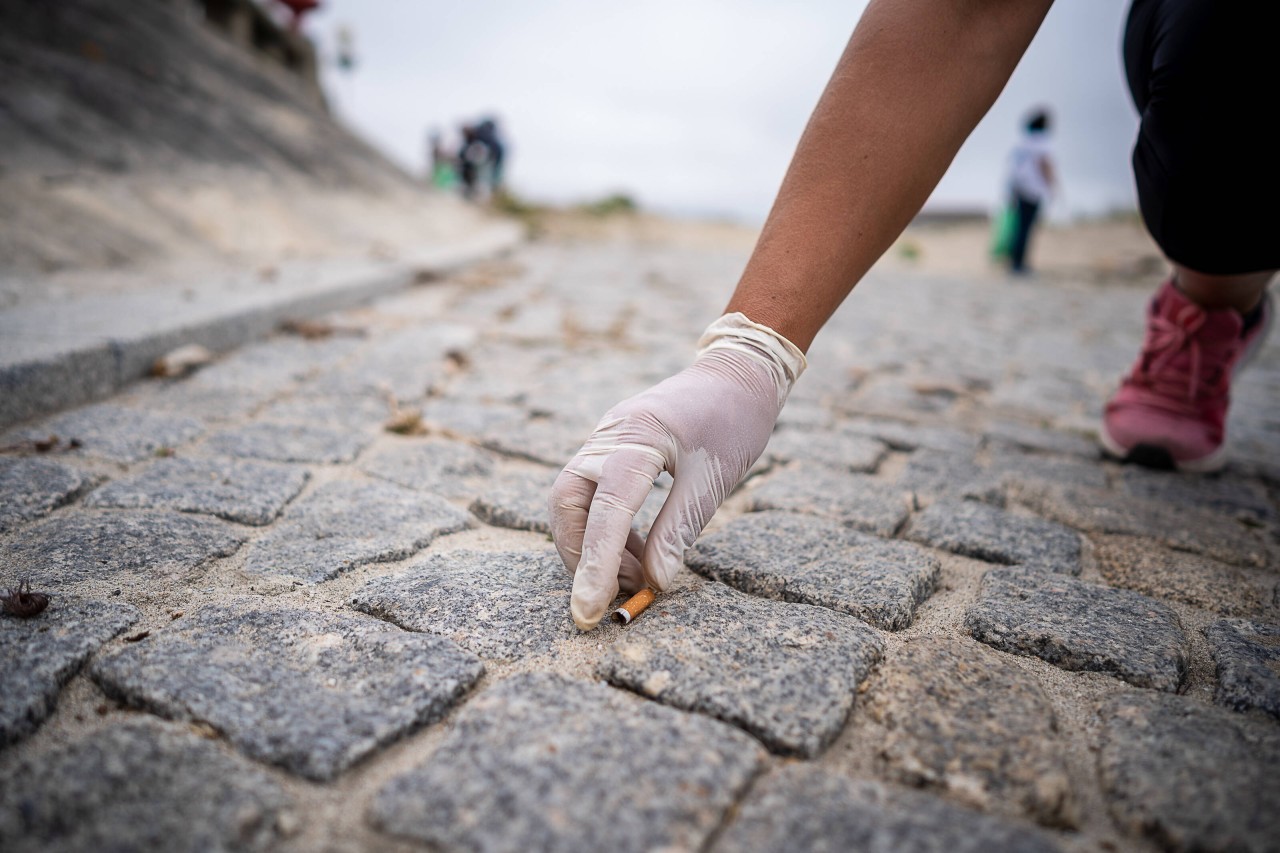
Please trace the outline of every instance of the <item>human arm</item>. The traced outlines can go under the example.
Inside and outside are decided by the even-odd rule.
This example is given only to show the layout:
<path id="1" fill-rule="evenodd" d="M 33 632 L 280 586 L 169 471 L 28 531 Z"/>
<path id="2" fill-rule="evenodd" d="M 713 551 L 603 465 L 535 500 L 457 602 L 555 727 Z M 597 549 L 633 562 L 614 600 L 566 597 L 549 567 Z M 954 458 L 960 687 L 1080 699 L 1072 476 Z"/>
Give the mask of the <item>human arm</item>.
<path id="1" fill-rule="evenodd" d="M 921 208 L 969 134 L 1000 93 L 1048 11 L 1052 0 L 872 0 L 859 22 L 803 134 L 756 247 L 725 312 L 737 311 L 775 330 L 806 352 L 822 325 Z"/>
<path id="2" fill-rule="evenodd" d="M 700 354 L 691 368 L 612 409 L 554 485 L 550 503 L 554 540 L 567 566 L 576 573 L 571 608 L 579 628 L 594 628 L 618 590 L 644 584 L 663 590 L 683 563 L 683 553 L 761 452 L 798 370 L 787 373 L 832 313 L 921 207 L 969 133 L 999 93 L 1048 10 L 1048 0 L 873 0 L 859 23 L 805 131 L 753 255 L 725 312 L 759 327 L 755 345 L 732 329 L 727 334 L 743 346 Z M 672 492 L 645 542 L 630 530 L 631 521 L 660 470 L 673 475 Z"/>
<path id="3" fill-rule="evenodd" d="M 1058 192 L 1058 187 L 1055 169 L 1052 160 L 1047 153 L 1040 158 L 1039 166 L 1041 173 L 1046 185 L 1049 189 L 1052 196 L 1057 196 Z"/>

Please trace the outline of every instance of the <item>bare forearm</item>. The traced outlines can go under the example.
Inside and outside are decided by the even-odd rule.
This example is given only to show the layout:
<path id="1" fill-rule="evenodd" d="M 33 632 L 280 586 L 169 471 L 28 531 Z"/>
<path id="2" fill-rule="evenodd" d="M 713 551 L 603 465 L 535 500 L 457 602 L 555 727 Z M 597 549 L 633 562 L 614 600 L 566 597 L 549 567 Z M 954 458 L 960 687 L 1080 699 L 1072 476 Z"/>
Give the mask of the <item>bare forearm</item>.
<path id="1" fill-rule="evenodd" d="M 805 350 L 832 313 L 923 205 L 970 132 L 996 99 L 1046 14 L 1052 0 L 871 0 L 805 130 L 755 250 L 725 312 L 737 311 L 774 329 Z"/>

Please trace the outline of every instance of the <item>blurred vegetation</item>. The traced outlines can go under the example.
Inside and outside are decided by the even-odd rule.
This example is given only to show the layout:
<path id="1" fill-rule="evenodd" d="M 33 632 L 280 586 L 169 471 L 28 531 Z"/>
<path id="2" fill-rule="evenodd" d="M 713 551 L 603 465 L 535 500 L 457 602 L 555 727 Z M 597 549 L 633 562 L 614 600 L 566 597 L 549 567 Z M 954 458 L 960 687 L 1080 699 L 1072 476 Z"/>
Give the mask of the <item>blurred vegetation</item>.
<path id="1" fill-rule="evenodd" d="M 630 215 L 639 212 L 639 207 L 635 200 L 630 195 L 623 193 L 614 193 L 596 201 L 578 205 L 577 210 L 587 215 L 601 218 L 619 215 Z"/>
<path id="2" fill-rule="evenodd" d="M 550 207 L 533 203 L 504 188 L 495 193 L 489 202 L 494 211 L 515 218 L 523 224 L 530 238 L 541 236 L 545 231 L 545 218 L 551 211 Z"/>
<path id="3" fill-rule="evenodd" d="M 546 234 L 550 219 L 578 216 L 586 217 L 595 220 L 605 220 L 638 214 L 640 207 L 633 197 L 625 193 L 612 193 L 597 200 L 580 203 L 569 207 L 560 207 L 532 202 L 504 188 L 492 197 L 491 206 L 494 211 L 514 218 L 523 223 L 530 237 L 538 237 Z"/>
<path id="4" fill-rule="evenodd" d="M 547 212 L 549 208 L 528 201 L 506 189 L 502 189 L 492 196 L 491 205 L 495 211 L 520 218 L 524 218 Z"/>

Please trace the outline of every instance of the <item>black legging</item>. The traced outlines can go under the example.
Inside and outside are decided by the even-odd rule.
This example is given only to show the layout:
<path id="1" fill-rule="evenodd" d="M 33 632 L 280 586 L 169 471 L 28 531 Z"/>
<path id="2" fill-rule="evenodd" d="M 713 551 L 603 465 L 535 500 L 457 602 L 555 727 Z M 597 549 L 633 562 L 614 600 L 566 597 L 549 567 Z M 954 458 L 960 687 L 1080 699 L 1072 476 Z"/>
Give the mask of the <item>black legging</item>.
<path id="1" fill-rule="evenodd" d="M 1030 237 L 1038 215 L 1040 207 L 1039 203 L 1025 198 L 1015 193 L 1011 204 L 1015 215 L 1015 222 L 1013 234 L 1010 241 L 1009 251 L 1010 267 L 1013 272 L 1022 272 L 1026 271 L 1025 259 Z"/>
<path id="2" fill-rule="evenodd" d="M 1275 0 L 1133 0 L 1124 39 L 1124 56 L 1129 87 L 1142 119 L 1132 161 L 1142 215 L 1151 234 L 1169 259 L 1199 272 L 1223 275 L 1280 269 L 1280 140 L 1274 131 L 1280 98 L 1280 62 L 1276 47 L 1280 37 L 1280 3 Z"/>

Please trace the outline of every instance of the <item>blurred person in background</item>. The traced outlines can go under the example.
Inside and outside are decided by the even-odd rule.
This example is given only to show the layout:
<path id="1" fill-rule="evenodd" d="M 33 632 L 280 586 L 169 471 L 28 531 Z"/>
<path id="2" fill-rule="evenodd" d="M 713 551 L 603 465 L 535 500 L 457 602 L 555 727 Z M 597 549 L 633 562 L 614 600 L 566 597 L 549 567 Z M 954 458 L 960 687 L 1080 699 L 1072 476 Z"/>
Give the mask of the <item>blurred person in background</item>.
<path id="1" fill-rule="evenodd" d="M 457 158 L 463 186 L 463 194 L 466 198 L 484 200 L 491 198 L 502 189 L 505 147 L 495 119 L 487 118 L 474 125 L 463 125 L 462 130 L 463 141 Z"/>
<path id="2" fill-rule="evenodd" d="M 1055 193 L 1056 177 L 1052 157 L 1050 135 L 1050 113 L 1041 107 L 1033 111 L 1026 121 L 1021 139 L 1011 152 L 1008 185 L 1009 204 L 1013 219 L 1008 249 L 1010 271 L 1017 276 L 1030 272 L 1026 260 L 1031 235 L 1043 208 Z"/>
<path id="3" fill-rule="evenodd" d="M 762 232 L 724 314 L 706 329 L 691 367 L 612 408 L 554 484 L 549 503 L 554 543 L 574 577 L 571 612 L 580 629 L 593 629 L 620 590 L 666 589 L 683 564 L 684 552 L 763 451 L 789 393 L 806 366 L 805 351 L 836 308 L 920 209 L 969 134 L 996 99 L 1049 10 L 1050 0 L 871 0 L 810 119 Z M 1280 93 L 1280 65 L 1273 56 L 1280 4 L 1174 0 L 1134 0 L 1124 40 L 1124 65 L 1141 121 L 1133 162 L 1143 220 L 1173 267 L 1151 301 L 1140 355 L 1106 407 L 1100 438 L 1107 451 L 1125 460 L 1195 471 L 1222 465 L 1231 376 L 1261 344 L 1273 313 L 1265 289 L 1280 263 L 1280 165 L 1264 115 Z M 674 477 L 669 495 L 646 539 L 631 529 L 632 520 L 663 469 Z"/>

